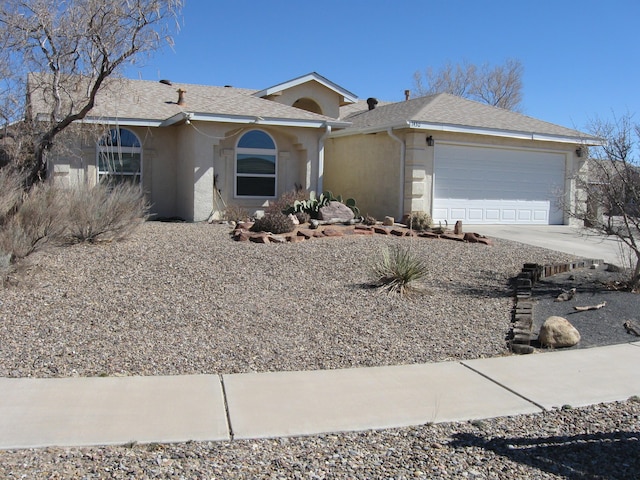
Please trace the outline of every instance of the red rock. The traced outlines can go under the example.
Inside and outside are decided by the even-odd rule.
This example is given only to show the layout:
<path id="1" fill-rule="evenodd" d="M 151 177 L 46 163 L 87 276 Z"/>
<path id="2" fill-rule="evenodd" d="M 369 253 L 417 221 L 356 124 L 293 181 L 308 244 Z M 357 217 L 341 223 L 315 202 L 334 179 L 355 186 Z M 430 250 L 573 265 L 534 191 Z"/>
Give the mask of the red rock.
<path id="1" fill-rule="evenodd" d="M 314 231 L 309 229 L 299 229 L 297 233 L 297 235 L 302 236 L 306 239 L 309 239 L 314 237 Z"/>
<path id="2" fill-rule="evenodd" d="M 331 237 L 340 237 L 344 235 L 342 231 L 335 228 L 325 228 L 323 231 L 324 236 Z"/>
<path id="3" fill-rule="evenodd" d="M 250 236 L 249 238 L 251 242 L 265 244 L 270 243 L 269 234 L 262 232 L 258 233 L 256 233 Z"/>

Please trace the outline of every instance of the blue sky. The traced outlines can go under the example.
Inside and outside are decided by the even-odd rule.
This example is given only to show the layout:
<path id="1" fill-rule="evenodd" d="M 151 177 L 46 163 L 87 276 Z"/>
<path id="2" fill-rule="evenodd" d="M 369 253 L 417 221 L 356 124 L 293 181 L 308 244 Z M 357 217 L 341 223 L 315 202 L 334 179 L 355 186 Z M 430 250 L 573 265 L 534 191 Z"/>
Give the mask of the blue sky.
<path id="1" fill-rule="evenodd" d="M 640 123 L 640 96 L 637 89 L 640 79 L 640 2 L 636 0 L 559 0 L 551 1 L 493 0 L 326 0 L 319 2 L 300 0 L 186 0 L 180 32 L 175 37 L 175 50 L 166 48 L 125 72 L 126 76 L 151 80 L 166 78 L 178 83 L 193 83 L 262 89 L 313 71 L 317 72 L 362 98 L 373 97 L 388 101 L 402 101 L 405 89 L 413 89 L 413 73 L 431 66 L 437 68 L 448 62 L 461 62 L 501 64 L 508 58 L 519 59 L 524 66 L 523 113 L 544 120 L 573 128 L 584 129 L 591 117 L 609 118 L 629 112 Z"/>

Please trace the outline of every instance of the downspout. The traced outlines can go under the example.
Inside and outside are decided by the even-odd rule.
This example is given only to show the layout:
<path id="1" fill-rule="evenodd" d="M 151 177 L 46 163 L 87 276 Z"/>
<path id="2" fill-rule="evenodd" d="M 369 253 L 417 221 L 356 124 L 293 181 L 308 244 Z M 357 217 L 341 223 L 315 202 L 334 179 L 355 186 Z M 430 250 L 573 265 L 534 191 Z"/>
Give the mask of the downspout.
<path id="1" fill-rule="evenodd" d="M 404 214 L 404 199 L 405 177 L 405 168 L 406 146 L 404 142 L 397 136 L 393 132 L 391 126 L 387 130 L 388 135 L 394 140 L 400 144 L 400 172 L 399 205 L 399 214 L 398 219 L 401 220 Z"/>
<path id="2" fill-rule="evenodd" d="M 326 124 L 324 134 L 320 138 L 318 144 L 318 170 L 317 189 L 318 194 L 323 191 L 324 160 L 324 142 L 327 137 L 331 132 L 331 126 Z"/>

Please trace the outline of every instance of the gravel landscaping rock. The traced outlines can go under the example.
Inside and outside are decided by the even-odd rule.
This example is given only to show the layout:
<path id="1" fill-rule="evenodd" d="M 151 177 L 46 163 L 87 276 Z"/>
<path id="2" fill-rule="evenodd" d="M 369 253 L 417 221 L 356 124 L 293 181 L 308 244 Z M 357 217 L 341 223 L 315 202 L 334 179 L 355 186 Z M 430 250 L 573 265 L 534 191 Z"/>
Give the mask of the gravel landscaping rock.
<path id="1" fill-rule="evenodd" d="M 506 355 L 506 340 L 513 301 L 509 280 L 527 261 L 543 263 L 567 260 L 567 255 L 496 239 L 495 246 L 450 241 L 375 235 L 312 239 L 293 244 L 259 244 L 231 241 L 229 228 L 223 225 L 148 222 L 128 241 L 103 245 L 78 245 L 40 253 L 31 258 L 17 285 L 1 291 L 0 333 L 4 341 L 0 350 L 0 375 L 10 377 L 47 377 L 121 375 L 156 375 L 322 369 L 416 363 Z M 411 246 L 431 267 L 419 293 L 404 299 L 373 288 L 370 264 L 384 246 L 400 242 Z"/>
<path id="2" fill-rule="evenodd" d="M 129 241 L 103 245 L 79 245 L 35 254 L 16 276 L 15 285 L 0 291 L 0 375 L 8 377 L 56 377 L 112 375 L 158 375 L 342 368 L 468 359 L 508 354 L 505 338 L 510 328 L 513 292 L 509 282 L 526 262 L 553 263 L 571 260 L 569 255 L 495 239 L 492 245 L 378 235 L 304 240 L 298 243 L 264 244 L 231 241 L 227 226 L 147 222 Z M 63 478 L 320 478 L 528 478 L 638 478 L 640 470 L 640 403 L 635 399 L 625 402 L 466 423 L 427 425 L 410 428 L 293 438 L 224 442 L 0 451 L 0 478 L 54 479 Z M 418 293 L 405 299 L 371 288 L 370 263 L 385 246 L 402 242 L 412 247 L 431 267 Z"/>

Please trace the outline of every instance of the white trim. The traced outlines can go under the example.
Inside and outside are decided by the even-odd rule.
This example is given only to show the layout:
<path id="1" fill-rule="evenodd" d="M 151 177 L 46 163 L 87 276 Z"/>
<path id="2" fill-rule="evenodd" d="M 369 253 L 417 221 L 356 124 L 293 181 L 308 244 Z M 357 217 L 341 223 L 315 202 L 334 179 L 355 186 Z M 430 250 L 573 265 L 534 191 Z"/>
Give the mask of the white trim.
<path id="1" fill-rule="evenodd" d="M 342 130 L 332 133 L 331 137 L 349 136 L 355 134 L 367 134 L 387 131 L 390 129 L 400 129 L 407 128 L 415 130 L 438 131 L 456 133 L 472 134 L 517 139 L 587 145 L 600 145 L 604 141 L 595 137 L 589 136 L 571 136 L 546 134 L 531 132 L 514 131 L 499 129 L 495 129 L 448 124 L 423 122 L 424 121 L 402 121 L 402 122 L 391 124 Z"/>
<path id="2" fill-rule="evenodd" d="M 113 125 L 116 126 L 143 127 L 158 127 L 162 126 L 163 121 L 159 120 L 153 120 L 129 118 L 113 117 L 102 117 L 98 118 L 94 117 L 85 117 L 84 119 L 76 121 L 80 123 L 93 124 L 103 124 L 109 126 Z"/>
<path id="3" fill-rule="evenodd" d="M 289 119 L 273 117 L 264 117 L 252 115 L 231 115 L 211 114 L 191 112 L 181 112 L 160 123 L 158 126 L 165 127 L 184 122 L 187 120 L 192 121 L 244 124 L 247 125 L 260 125 L 279 126 L 309 128 L 323 128 L 328 125 L 343 128 L 349 126 L 350 122 L 323 120 Z"/>
<path id="4" fill-rule="evenodd" d="M 329 89 L 334 91 L 340 95 L 343 96 L 345 103 L 354 103 L 359 99 L 356 95 L 341 87 L 322 76 L 314 72 L 307 74 L 273 86 L 254 93 L 253 96 L 262 97 L 276 94 L 285 90 L 311 81 L 315 81 Z"/>

